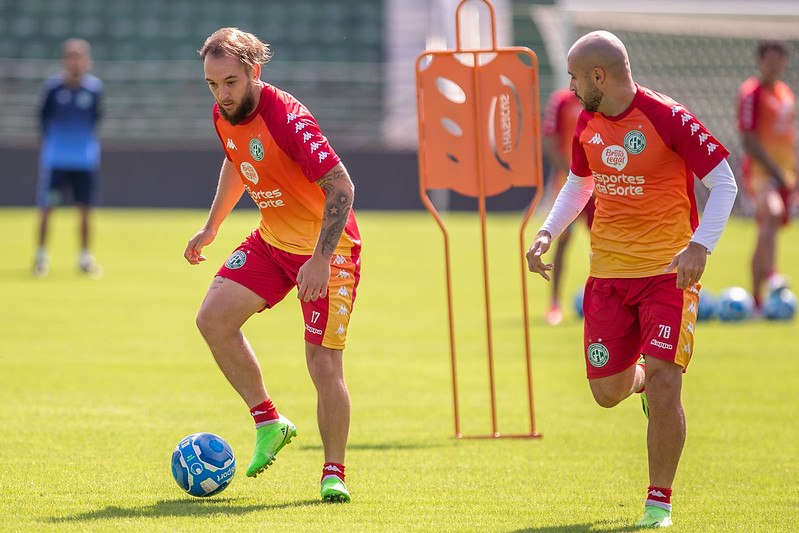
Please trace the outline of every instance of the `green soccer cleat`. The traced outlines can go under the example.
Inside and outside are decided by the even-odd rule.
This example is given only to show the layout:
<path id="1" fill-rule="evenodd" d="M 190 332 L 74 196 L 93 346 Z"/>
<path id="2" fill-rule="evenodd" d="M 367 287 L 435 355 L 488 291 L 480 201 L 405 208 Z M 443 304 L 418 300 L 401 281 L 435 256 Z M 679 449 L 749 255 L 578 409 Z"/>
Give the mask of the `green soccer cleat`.
<path id="1" fill-rule="evenodd" d="M 654 506 L 645 506 L 645 512 L 643 518 L 635 525 L 640 528 L 653 528 L 668 527 L 672 525 L 671 515 L 670 511 Z"/>
<path id="2" fill-rule="evenodd" d="M 345 503 L 350 502 L 351 498 L 350 494 L 344 482 L 335 476 L 331 476 L 321 482 L 321 497 L 323 502 L 334 503 Z"/>
<path id="3" fill-rule="evenodd" d="M 256 441 L 253 457 L 246 473 L 247 477 L 255 477 L 266 469 L 275 459 L 278 452 L 295 437 L 297 433 L 295 425 L 289 420 L 281 415 L 278 421 L 257 428 Z"/>

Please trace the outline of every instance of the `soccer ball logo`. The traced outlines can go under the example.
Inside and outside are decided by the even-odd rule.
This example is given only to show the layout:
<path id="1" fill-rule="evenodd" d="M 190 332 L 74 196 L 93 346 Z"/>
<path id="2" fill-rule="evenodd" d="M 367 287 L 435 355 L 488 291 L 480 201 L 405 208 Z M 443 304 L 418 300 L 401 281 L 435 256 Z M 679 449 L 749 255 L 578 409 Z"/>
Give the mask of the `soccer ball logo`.
<path id="1" fill-rule="evenodd" d="M 214 434 L 205 432 L 190 435 L 181 440 L 173 452 L 171 463 L 172 474 L 178 485 L 184 490 L 193 496 L 204 497 L 216 494 L 224 490 L 230 483 L 234 477 L 236 466 L 235 458 L 231 448 L 222 438 Z"/>

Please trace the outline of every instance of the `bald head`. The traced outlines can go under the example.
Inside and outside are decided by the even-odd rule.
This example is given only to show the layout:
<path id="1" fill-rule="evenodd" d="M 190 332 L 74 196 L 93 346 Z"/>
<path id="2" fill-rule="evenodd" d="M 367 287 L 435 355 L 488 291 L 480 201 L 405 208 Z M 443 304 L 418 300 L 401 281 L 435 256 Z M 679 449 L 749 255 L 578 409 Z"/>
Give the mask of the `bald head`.
<path id="1" fill-rule="evenodd" d="M 605 31 L 596 31 L 587 34 L 574 43 L 569 52 L 568 56 L 570 60 L 574 60 L 576 64 L 588 69 L 598 66 L 603 68 L 614 76 L 631 77 L 629 61 L 626 49 L 621 40 L 612 33 Z"/>
<path id="2" fill-rule="evenodd" d="M 598 111 L 612 116 L 625 110 L 633 100 L 636 90 L 632 77 L 626 48 L 619 38 L 607 31 L 596 31 L 585 35 L 576 41 L 568 53 L 568 67 L 572 80 L 572 89 L 581 101 L 588 111 Z"/>

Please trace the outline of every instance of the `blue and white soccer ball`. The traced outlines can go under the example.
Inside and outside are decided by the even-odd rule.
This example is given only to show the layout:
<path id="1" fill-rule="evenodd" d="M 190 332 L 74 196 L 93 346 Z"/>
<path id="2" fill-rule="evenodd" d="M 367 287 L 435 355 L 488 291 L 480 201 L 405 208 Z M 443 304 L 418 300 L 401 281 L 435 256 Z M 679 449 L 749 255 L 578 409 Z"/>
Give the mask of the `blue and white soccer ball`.
<path id="1" fill-rule="evenodd" d="M 718 298 L 718 315 L 721 320 L 727 322 L 733 322 L 749 320 L 753 317 L 755 306 L 754 300 L 751 294 L 745 289 L 741 287 L 728 287 L 720 292 Z"/>
<path id="2" fill-rule="evenodd" d="M 788 321 L 793 319 L 796 313 L 797 307 L 797 296 L 789 288 L 782 288 L 771 293 L 763 308 L 763 316 L 770 320 Z"/>
<path id="3" fill-rule="evenodd" d="M 702 288 L 700 292 L 699 297 L 697 313 L 697 320 L 701 321 L 713 319 L 718 316 L 719 302 L 717 298 L 710 292 L 706 289 Z"/>
<path id="4" fill-rule="evenodd" d="M 211 433 L 203 432 L 189 435 L 180 441 L 173 453 L 171 463 L 172 474 L 178 485 L 192 496 L 205 497 L 216 494 L 224 490 L 230 483 L 234 476 L 236 468 L 236 461 L 231 447 L 220 437 Z"/>

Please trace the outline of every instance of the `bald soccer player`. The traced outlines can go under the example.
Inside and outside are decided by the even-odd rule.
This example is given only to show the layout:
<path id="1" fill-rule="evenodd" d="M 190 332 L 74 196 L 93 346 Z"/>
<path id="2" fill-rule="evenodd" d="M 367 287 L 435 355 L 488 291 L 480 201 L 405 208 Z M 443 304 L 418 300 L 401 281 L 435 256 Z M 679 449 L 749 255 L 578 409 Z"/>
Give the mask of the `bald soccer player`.
<path id="1" fill-rule="evenodd" d="M 643 518 L 636 524 L 640 527 L 665 527 L 671 525 L 671 489 L 685 441 L 686 425 L 681 399 L 682 378 L 693 353 L 697 303 L 706 261 L 722 234 L 738 190 L 726 159 L 729 153 L 684 106 L 633 81 L 625 45 L 612 33 L 600 31 L 587 34 L 574 43 L 567 56 L 571 90 L 580 100 L 584 109 L 575 128 L 569 176 L 526 255 L 529 269 L 548 280 L 552 265 L 543 263 L 542 256 L 594 194 L 596 209 L 591 231 L 590 273 L 585 288 L 584 352 L 589 384 L 596 403 L 607 409 L 638 392 L 648 419 L 647 437 L 649 480 Z M 695 173 L 711 192 L 700 224 L 693 188 Z"/>

